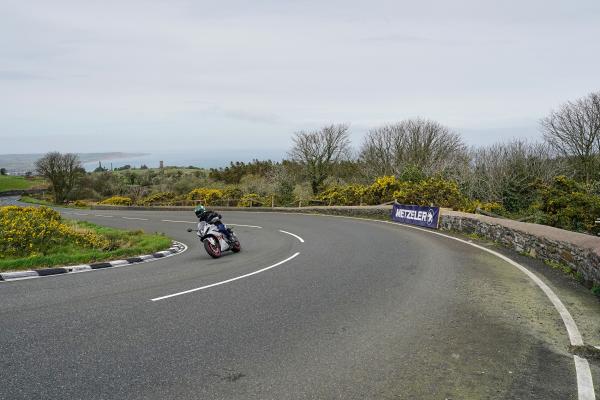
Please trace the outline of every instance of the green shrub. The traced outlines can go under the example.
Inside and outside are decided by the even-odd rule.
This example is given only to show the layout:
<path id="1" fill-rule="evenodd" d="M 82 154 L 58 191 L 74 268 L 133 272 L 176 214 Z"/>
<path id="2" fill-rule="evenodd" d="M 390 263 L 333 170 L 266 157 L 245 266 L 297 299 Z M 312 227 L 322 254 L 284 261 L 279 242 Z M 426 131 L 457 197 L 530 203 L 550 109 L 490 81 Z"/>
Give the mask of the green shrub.
<path id="1" fill-rule="evenodd" d="M 113 196 L 102 201 L 100 204 L 109 205 L 113 205 L 130 206 L 133 204 L 132 199 L 128 197 L 118 196 Z"/>
<path id="2" fill-rule="evenodd" d="M 243 191 L 240 189 L 234 186 L 228 186 L 230 187 L 226 187 L 223 191 L 223 198 L 225 199 L 232 200 L 236 200 L 240 199 L 243 195 Z"/>
<path id="3" fill-rule="evenodd" d="M 540 192 L 540 198 L 539 203 L 534 206 L 545 214 L 545 219 L 543 223 L 560 228 L 570 230 L 597 234 L 600 230 L 600 225 L 595 225 L 595 220 L 600 217 L 600 196 L 595 195 L 587 191 L 584 185 L 577 182 L 564 176 L 556 176 L 552 184 L 543 186 Z"/>
<path id="4" fill-rule="evenodd" d="M 405 182 L 410 182 L 415 183 L 423 181 L 427 178 L 425 174 L 421 168 L 413 164 L 409 164 L 403 168 L 399 176 L 399 180 Z"/>

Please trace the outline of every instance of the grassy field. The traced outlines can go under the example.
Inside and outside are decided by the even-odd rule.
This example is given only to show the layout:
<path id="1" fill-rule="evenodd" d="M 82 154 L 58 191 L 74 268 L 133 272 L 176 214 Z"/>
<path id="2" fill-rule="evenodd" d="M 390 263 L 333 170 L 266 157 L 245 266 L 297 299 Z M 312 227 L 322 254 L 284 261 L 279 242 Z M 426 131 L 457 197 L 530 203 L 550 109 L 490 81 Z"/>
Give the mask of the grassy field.
<path id="1" fill-rule="evenodd" d="M 38 178 L 28 179 L 24 177 L 20 176 L 16 176 L 0 175 L 0 192 L 12 190 L 20 190 L 46 187 L 47 183 L 42 179 Z"/>
<path id="2" fill-rule="evenodd" d="M 109 251 L 87 248 L 82 248 L 73 244 L 56 247 L 44 255 L 37 255 L 21 258 L 0 258 L 0 271 L 2 272 L 79 264 L 113 260 L 133 256 L 147 254 L 166 249 L 171 246 L 171 239 L 161 234 L 148 234 L 141 231 L 127 231 L 95 225 L 91 223 L 70 221 L 76 227 L 93 231 L 109 240 L 111 245 Z"/>

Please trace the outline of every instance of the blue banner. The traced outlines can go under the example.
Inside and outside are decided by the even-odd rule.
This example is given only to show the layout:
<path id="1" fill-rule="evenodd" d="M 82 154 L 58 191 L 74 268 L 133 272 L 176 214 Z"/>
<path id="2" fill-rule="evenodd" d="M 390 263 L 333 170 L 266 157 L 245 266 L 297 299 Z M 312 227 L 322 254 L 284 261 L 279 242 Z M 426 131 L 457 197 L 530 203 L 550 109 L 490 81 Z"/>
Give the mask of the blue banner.
<path id="1" fill-rule="evenodd" d="M 391 215 L 392 220 L 398 222 L 430 228 L 438 229 L 439 224 L 439 207 L 427 207 L 412 205 L 408 205 L 394 204 Z"/>

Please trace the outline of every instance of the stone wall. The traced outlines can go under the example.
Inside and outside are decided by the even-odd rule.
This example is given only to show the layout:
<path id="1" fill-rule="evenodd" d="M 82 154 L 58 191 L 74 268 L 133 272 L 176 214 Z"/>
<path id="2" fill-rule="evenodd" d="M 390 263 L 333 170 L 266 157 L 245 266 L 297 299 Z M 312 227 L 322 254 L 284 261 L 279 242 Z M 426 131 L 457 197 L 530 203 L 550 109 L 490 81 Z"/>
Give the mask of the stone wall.
<path id="1" fill-rule="evenodd" d="M 518 252 L 546 261 L 551 261 L 567 265 L 583 277 L 585 286 L 600 285 L 600 237 L 567 231 L 552 227 L 478 215 L 449 211 L 442 213 L 440 224 L 440 229 L 454 231 L 467 234 L 474 234 L 501 244 Z"/>

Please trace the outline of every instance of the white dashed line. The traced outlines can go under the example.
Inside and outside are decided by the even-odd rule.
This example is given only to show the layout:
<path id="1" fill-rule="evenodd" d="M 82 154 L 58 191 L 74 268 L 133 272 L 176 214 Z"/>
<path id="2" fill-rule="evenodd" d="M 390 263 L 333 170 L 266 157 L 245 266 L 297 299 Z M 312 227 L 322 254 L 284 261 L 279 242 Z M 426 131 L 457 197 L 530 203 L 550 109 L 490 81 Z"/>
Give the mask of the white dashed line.
<path id="1" fill-rule="evenodd" d="M 74 215 L 83 216 L 87 216 L 90 214 L 86 213 L 73 213 Z"/>
<path id="2" fill-rule="evenodd" d="M 121 217 L 121 218 L 129 220 L 140 220 L 147 221 L 149 220 L 145 218 L 129 217 Z"/>
<path id="3" fill-rule="evenodd" d="M 278 231 L 292 236 L 296 238 L 302 243 L 304 243 L 304 239 L 297 235 L 293 233 L 282 230 L 280 230 Z"/>
<path id="4" fill-rule="evenodd" d="M 227 226 L 231 226 L 246 227 L 259 229 L 263 229 L 262 228 L 261 226 L 248 225 L 238 224 L 226 224 Z"/>
<path id="5" fill-rule="evenodd" d="M 196 222 L 187 221 L 171 220 L 161 220 L 161 222 L 168 222 L 177 223 L 181 223 L 196 224 Z"/>
<path id="6" fill-rule="evenodd" d="M 109 215 L 95 215 L 93 216 L 100 217 L 109 218 L 113 218 L 113 216 Z"/>
<path id="7" fill-rule="evenodd" d="M 255 275 L 276 267 L 285 263 L 297 257 L 300 253 L 298 252 L 284 260 L 272 265 L 250 273 L 233 278 L 219 282 L 197 288 L 176 293 L 164 296 L 151 299 L 154 302 L 194 292 L 225 284 L 228 283 Z"/>

